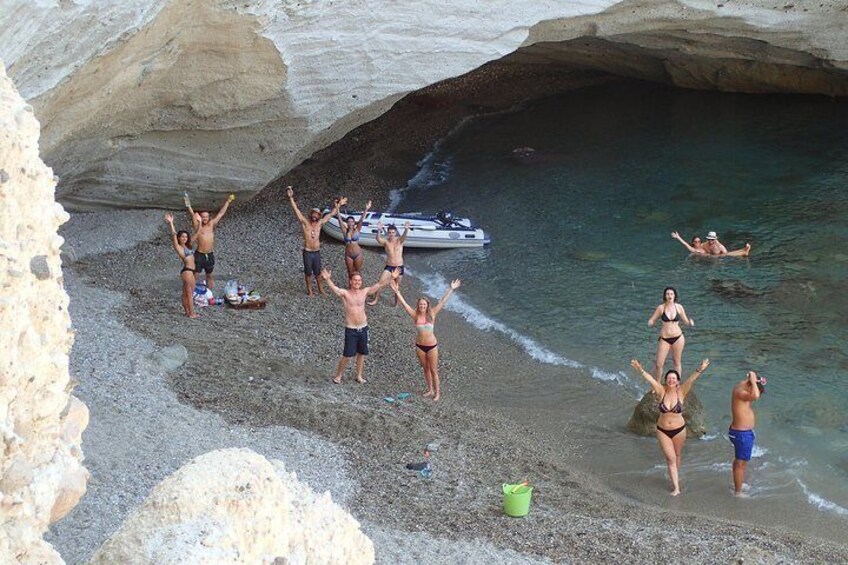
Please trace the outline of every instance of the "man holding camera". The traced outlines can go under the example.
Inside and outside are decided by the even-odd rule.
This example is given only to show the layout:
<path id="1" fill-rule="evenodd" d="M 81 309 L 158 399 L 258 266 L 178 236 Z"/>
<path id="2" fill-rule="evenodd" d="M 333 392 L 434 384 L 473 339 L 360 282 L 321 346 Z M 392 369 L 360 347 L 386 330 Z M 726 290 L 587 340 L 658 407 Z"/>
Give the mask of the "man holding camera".
<path id="1" fill-rule="evenodd" d="M 755 415 L 751 404 L 760 398 L 765 389 L 766 379 L 758 376 L 754 371 L 749 371 L 745 379 L 736 384 L 733 389 L 731 402 L 732 420 L 727 436 L 734 447 L 735 453 L 732 468 L 732 474 L 734 485 L 734 492 L 736 496 L 741 496 L 745 473 L 748 461 L 750 460 L 755 440 L 754 428 L 755 424 Z"/>

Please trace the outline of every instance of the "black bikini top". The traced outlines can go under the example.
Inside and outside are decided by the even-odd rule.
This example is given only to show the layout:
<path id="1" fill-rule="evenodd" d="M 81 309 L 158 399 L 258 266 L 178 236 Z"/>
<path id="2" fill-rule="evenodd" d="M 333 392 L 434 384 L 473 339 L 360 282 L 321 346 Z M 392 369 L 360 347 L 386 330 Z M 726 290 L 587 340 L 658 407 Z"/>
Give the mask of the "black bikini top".
<path id="1" fill-rule="evenodd" d="M 661 320 L 664 322 L 678 322 L 680 321 L 680 317 L 679 313 L 675 307 L 675 317 L 670 319 L 667 316 L 664 308 L 662 313 Z"/>
<path id="2" fill-rule="evenodd" d="M 676 405 L 672 408 L 668 408 L 665 404 L 664 400 L 666 399 L 664 394 L 663 398 L 659 404 L 659 412 L 663 414 L 668 413 L 675 413 L 679 414 L 683 412 L 683 406 L 678 396 L 678 401 Z"/>

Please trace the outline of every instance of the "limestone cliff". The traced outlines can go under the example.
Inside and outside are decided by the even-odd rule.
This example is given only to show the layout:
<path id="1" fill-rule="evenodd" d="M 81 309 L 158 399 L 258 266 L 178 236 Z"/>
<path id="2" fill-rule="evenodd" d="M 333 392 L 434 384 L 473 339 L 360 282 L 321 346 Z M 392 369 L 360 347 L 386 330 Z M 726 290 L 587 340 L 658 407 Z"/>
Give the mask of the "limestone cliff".
<path id="1" fill-rule="evenodd" d="M 39 158 L 39 125 L 30 106 L 19 96 L 0 61 L 0 323 L 0 481 L 0 563 L 61 563 L 58 554 L 41 539 L 49 524 L 64 516 L 77 502 L 85 490 L 88 473 L 81 465 L 80 437 L 89 420 L 86 406 L 70 394 L 69 354 L 73 338 L 68 311 L 68 298 L 62 287 L 62 276 L 59 252 L 63 241 L 56 229 L 69 218 L 62 207 L 54 201 L 54 174 Z"/>
<path id="2" fill-rule="evenodd" d="M 374 562 L 374 549 L 370 540 L 360 532 L 358 523 L 346 512 L 331 501 L 329 495 L 317 495 L 294 475 L 286 472 L 280 462 L 271 462 L 247 449 L 227 449 L 210 452 L 194 459 L 160 484 L 93 557 L 92 564 L 203 563 L 305 564 L 310 563 L 366 564 Z"/>
<path id="3" fill-rule="evenodd" d="M 351 130 L 383 113 L 405 94 L 473 70 L 513 52 L 525 52 L 535 63 L 581 66 L 688 87 L 755 92 L 799 92 L 848 95 L 848 42 L 844 41 L 848 11 L 843 2 L 799 1 L 794 2 L 677 0 L 564 2 L 560 0 L 416 1 L 174 0 L 113 0 L 52 3 L 6 0 L 0 13 L 0 54 L 10 66 L 10 73 L 42 122 L 44 156 L 61 177 L 59 199 L 73 207 L 176 205 L 183 190 L 189 190 L 203 206 L 230 192 L 250 194 Z"/>

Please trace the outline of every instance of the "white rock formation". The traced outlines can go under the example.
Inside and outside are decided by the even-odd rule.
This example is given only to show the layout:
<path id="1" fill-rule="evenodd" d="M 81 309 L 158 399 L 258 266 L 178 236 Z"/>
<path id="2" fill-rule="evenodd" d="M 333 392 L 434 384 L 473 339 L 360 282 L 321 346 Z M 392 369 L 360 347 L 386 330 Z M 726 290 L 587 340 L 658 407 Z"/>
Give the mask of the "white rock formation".
<path id="1" fill-rule="evenodd" d="M 0 51 L 22 93 L 32 103 L 43 126 L 43 147 L 47 160 L 62 177 L 59 189 L 62 202 L 81 208 L 115 205 L 177 204 L 183 188 L 203 196 L 202 204 L 226 192 L 251 193 L 357 126 L 379 116 L 404 94 L 470 71 L 521 48 L 540 44 L 534 55 L 695 88 L 719 88 L 724 90 L 813 92 L 847 95 L 848 45 L 844 2 L 813 0 L 773 1 L 655 0 L 646 2 L 534 0 L 440 0 L 358 0 L 340 3 L 329 0 L 120 0 L 43 2 L 0 0 Z"/>
<path id="2" fill-rule="evenodd" d="M 65 515 L 77 502 L 84 492 L 88 474 L 82 466 L 81 435 L 88 422 L 88 413 L 84 404 L 70 395 L 69 354 L 73 339 L 67 307 L 69 299 L 63 289 L 59 251 L 63 241 L 56 229 L 69 218 L 62 207 L 54 201 L 54 174 L 39 158 L 39 125 L 30 106 L 19 96 L 0 61 L 0 353 L 0 509 L 0 563 L 61 563 L 58 554 L 41 539 L 49 524 Z"/>
<path id="3" fill-rule="evenodd" d="M 260 564 L 284 563 L 294 565 L 311 563 L 366 564 L 375 561 L 372 542 L 359 529 L 359 524 L 346 512 L 330 500 L 329 494 L 317 495 L 294 475 L 286 472 L 281 462 L 271 462 L 254 452 L 244 449 L 225 449 L 211 452 L 196 458 L 159 484 L 145 501 L 98 551 L 92 561 L 92 565 L 120 563 L 124 565 L 160 563 L 179 564 L 241 563 Z"/>

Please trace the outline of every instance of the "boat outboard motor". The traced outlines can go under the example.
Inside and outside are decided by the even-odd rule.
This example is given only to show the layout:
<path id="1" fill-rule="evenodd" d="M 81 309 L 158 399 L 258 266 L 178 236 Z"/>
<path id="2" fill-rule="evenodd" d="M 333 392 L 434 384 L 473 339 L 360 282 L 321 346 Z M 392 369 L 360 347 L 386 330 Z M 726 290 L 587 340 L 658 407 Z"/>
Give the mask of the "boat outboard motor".
<path id="1" fill-rule="evenodd" d="M 436 218 L 443 226 L 448 227 L 452 227 L 456 222 L 454 221 L 452 213 L 449 211 L 441 211 L 436 214 Z"/>

